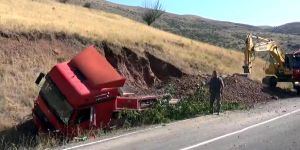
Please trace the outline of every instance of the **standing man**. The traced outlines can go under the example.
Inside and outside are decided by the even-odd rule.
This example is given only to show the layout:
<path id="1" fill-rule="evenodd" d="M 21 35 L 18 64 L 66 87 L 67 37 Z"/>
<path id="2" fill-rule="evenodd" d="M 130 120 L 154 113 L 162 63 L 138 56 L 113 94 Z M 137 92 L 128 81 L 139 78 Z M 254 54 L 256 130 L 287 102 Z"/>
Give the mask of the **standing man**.
<path id="1" fill-rule="evenodd" d="M 221 104 L 221 99 L 223 92 L 224 84 L 222 78 L 218 77 L 217 72 L 218 71 L 213 71 L 212 77 L 209 83 L 210 100 L 210 113 L 213 114 L 214 110 L 214 103 L 216 99 L 217 101 L 217 114 L 219 115 Z"/>

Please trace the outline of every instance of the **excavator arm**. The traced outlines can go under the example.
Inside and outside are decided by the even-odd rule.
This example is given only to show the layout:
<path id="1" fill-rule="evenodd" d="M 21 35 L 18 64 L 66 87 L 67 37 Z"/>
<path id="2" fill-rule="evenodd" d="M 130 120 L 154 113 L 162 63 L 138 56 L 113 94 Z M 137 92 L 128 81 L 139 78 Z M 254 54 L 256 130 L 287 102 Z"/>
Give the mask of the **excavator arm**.
<path id="1" fill-rule="evenodd" d="M 270 54 L 271 58 L 269 66 L 267 69 L 265 69 L 266 76 L 262 79 L 262 83 L 270 87 L 276 87 L 278 81 L 279 82 L 292 82 L 295 89 L 297 90 L 298 94 L 300 94 L 300 52 L 298 51 L 297 51 L 293 53 L 286 54 L 282 53 L 281 49 L 279 48 L 273 40 L 266 39 L 258 36 L 253 36 L 252 34 L 248 34 L 246 40 L 246 46 L 244 52 L 245 56 L 243 70 L 244 68 L 244 73 L 249 74 L 251 73 L 252 65 L 254 61 L 255 57 L 255 54 L 259 52 L 266 52 Z"/>
<path id="2" fill-rule="evenodd" d="M 268 69 L 265 70 L 267 74 L 276 74 L 276 72 L 282 69 L 283 71 L 284 67 L 284 64 L 285 60 L 284 55 L 282 52 L 275 43 L 274 41 L 257 36 L 253 36 L 252 34 L 248 34 L 246 40 L 246 45 L 244 53 L 245 56 L 243 70 L 244 68 L 244 73 L 251 73 L 252 65 L 253 62 L 255 58 L 255 54 L 258 52 L 268 52 L 271 56 L 273 58 L 274 62 L 271 63 Z M 254 40 L 258 41 L 254 43 Z"/>

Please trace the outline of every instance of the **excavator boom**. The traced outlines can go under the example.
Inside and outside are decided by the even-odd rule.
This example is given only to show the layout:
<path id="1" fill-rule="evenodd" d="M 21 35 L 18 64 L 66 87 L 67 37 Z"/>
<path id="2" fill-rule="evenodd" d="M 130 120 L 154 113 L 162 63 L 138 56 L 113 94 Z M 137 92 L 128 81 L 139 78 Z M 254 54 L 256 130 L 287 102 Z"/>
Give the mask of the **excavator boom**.
<path id="1" fill-rule="evenodd" d="M 251 35 L 253 34 L 248 34 L 246 40 L 246 45 L 244 53 L 245 57 L 244 66 L 243 65 L 244 71 L 244 73 L 251 73 L 252 65 L 253 62 L 255 58 L 255 54 L 258 52 L 268 52 L 275 61 L 272 65 L 271 63 L 271 69 L 269 66 L 269 70 L 267 68 L 266 73 L 270 74 L 274 74 L 277 72 L 273 72 L 279 69 L 279 70 L 284 68 L 284 64 L 285 60 L 284 59 L 284 55 L 280 49 L 278 47 L 273 40 L 268 39 L 257 36 Z M 252 41 L 256 40 L 257 42 L 255 43 Z M 273 70 L 274 71 L 269 71 L 271 70 Z"/>

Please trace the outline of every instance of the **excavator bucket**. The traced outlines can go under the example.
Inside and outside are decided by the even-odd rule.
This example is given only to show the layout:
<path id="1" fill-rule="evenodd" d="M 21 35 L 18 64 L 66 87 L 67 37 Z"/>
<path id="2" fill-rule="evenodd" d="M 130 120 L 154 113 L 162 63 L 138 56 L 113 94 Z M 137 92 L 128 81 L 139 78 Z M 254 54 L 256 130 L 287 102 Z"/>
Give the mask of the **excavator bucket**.
<path id="1" fill-rule="evenodd" d="M 243 67 L 245 75 L 246 74 L 250 74 L 250 67 L 245 65 Z"/>

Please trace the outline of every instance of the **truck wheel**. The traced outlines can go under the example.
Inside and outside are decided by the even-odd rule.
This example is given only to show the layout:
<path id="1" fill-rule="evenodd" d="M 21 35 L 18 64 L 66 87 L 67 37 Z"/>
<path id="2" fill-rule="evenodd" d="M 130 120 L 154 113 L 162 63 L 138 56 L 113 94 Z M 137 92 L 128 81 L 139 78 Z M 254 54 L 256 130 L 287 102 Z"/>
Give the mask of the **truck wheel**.
<path id="1" fill-rule="evenodd" d="M 277 83 L 277 78 L 273 76 L 271 76 L 269 80 L 271 80 L 269 82 L 269 86 L 272 87 L 276 87 Z"/>
<path id="2" fill-rule="evenodd" d="M 300 87 L 293 87 L 296 89 L 298 95 L 299 94 L 300 96 Z"/>
<path id="3" fill-rule="evenodd" d="M 276 87 L 277 83 L 277 78 L 274 76 L 265 76 L 267 77 L 263 78 L 262 83 L 268 86 L 269 87 L 273 88 Z"/>

